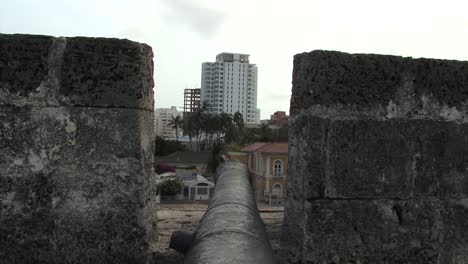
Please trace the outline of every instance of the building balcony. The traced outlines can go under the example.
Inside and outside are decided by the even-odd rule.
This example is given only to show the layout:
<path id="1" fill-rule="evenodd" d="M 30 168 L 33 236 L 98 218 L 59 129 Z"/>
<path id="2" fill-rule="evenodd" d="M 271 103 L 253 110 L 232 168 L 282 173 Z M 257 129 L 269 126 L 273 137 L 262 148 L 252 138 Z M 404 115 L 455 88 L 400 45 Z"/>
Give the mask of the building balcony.
<path id="1" fill-rule="evenodd" d="M 264 194 L 261 200 L 261 202 L 265 203 L 269 205 L 280 206 L 284 205 L 285 198 L 271 195 L 272 194 Z"/>

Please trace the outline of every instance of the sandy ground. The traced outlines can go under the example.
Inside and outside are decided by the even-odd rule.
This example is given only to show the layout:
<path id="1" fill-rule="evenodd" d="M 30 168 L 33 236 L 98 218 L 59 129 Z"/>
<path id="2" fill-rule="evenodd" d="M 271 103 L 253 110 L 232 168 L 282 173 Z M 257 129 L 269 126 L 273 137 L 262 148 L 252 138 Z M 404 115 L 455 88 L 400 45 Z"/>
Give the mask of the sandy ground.
<path id="1" fill-rule="evenodd" d="M 162 264 L 183 263 L 183 257 L 184 256 L 169 248 L 170 237 L 173 231 L 180 230 L 189 230 L 194 231 L 198 225 L 207 208 L 207 204 L 199 203 L 195 203 L 191 204 L 162 204 L 158 212 L 158 224 L 159 240 L 154 249 L 158 260 L 157 263 Z M 259 204 L 258 207 L 259 208 L 261 217 L 265 223 L 268 235 L 274 251 L 278 251 L 281 231 L 281 227 L 283 223 L 284 212 L 282 207 Z"/>

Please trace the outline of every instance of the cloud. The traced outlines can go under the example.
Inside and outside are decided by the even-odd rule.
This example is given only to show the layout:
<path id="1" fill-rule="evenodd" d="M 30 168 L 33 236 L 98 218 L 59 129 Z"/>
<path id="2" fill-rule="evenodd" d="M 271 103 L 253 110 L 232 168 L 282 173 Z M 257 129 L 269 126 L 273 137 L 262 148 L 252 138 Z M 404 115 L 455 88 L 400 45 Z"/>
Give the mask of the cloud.
<path id="1" fill-rule="evenodd" d="M 192 0 L 164 0 L 165 4 L 170 10 L 166 17 L 170 22 L 180 24 L 195 32 L 204 38 L 213 38 L 225 20 L 227 16 L 225 13 L 210 8 L 193 2 Z"/>
<path id="2" fill-rule="evenodd" d="M 289 94 L 283 93 L 282 94 L 278 93 L 270 93 L 266 95 L 266 97 L 267 99 L 275 102 L 284 102 L 285 100 L 289 100 L 290 96 Z"/>
<path id="3" fill-rule="evenodd" d="M 125 27 L 121 30 L 117 32 L 117 36 L 120 37 L 127 38 L 134 41 L 144 42 L 149 41 L 150 37 L 151 39 L 151 34 L 150 34 L 144 30 L 143 31 L 140 27 L 134 26 L 132 27 Z"/>

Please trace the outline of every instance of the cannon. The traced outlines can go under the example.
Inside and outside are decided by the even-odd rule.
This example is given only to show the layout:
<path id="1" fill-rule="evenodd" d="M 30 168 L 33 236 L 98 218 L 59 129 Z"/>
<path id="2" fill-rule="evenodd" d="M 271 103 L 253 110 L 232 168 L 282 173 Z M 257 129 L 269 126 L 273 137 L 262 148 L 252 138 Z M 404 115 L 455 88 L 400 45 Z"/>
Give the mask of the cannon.
<path id="1" fill-rule="evenodd" d="M 176 231 L 171 235 L 170 247 L 185 254 L 184 264 L 214 264 L 223 263 L 234 264 L 238 263 L 247 264 L 270 264 L 275 263 L 271 246 L 267 236 L 264 224 L 259 214 L 250 181 L 248 169 L 243 163 L 235 161 L 226 161 L 218 167 L 215 178 L 216 186 L 213 195 L 210 200 L 207 210 L 200 222 L 198 229 L 194 232 Z"/>

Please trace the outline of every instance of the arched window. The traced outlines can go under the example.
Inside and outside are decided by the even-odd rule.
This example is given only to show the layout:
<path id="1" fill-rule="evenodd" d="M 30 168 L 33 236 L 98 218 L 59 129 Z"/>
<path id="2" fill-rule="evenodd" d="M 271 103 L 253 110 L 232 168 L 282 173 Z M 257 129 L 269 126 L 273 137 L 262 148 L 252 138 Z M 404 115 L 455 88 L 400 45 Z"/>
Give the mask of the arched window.
<path id="1" fill-rule="evenodd" d="M 277 198 L 283 197 L 282 196 L 282 188 L 280 184 L 276 184 L 273 186 L 272 193 L 272 197 Z"/>
<path id="2" fill-rule="evenodd" d="M 282 162 L 279 160 L 275 160 L 274 163 L 274 176 L 278 176 L 278 177 L 282 175 Z"/>

